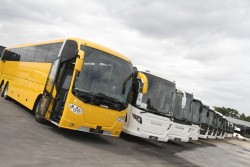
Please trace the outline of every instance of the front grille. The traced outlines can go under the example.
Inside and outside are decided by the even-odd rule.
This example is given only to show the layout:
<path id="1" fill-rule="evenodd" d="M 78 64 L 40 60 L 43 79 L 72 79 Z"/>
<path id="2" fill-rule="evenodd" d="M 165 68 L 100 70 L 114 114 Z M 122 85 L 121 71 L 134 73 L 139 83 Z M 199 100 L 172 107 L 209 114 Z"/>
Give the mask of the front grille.
<path id="1" fill-rule="evenodd" d="M 201 125 L 200 133 L 201 135 L 205 135 L 208 129 L 208 126 L 206 125 Z"/>

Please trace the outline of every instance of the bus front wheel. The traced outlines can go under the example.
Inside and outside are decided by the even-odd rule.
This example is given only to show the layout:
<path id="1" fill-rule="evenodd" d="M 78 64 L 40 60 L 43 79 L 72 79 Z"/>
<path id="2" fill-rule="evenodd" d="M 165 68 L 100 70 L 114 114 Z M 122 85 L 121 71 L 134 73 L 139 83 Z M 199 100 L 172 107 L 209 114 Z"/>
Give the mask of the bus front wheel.
<path id="1" fill-rule="evenodd" d="M 42 103 L 42 98 L 40 98 L 36 104 L 34 113 L 35 115 L 35 120 L 40 123 L 44 123 L 43 124 L 47 121 L 40 115 L 40 110 Z"/>

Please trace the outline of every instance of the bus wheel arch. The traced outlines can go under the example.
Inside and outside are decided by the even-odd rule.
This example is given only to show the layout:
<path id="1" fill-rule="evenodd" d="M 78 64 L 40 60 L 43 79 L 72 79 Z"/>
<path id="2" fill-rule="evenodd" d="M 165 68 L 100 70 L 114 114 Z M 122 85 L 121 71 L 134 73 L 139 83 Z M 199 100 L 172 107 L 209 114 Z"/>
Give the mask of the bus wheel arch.
<path id="1" fill-rule="evenodd" d="M 0 93 L 2 93 L 4 84 L 4 80 L 2 80 L 0 86 Z"/>
<path id="2" fill-rule="evenodd" d="M 8 94 L 9 86 L 9 82 L 7 82 L 4 87 L 3 92 L 2 90 L 1 96 L 4 97 L 5 100 L 8 100 L 9 98 L 7 94 Z"/>

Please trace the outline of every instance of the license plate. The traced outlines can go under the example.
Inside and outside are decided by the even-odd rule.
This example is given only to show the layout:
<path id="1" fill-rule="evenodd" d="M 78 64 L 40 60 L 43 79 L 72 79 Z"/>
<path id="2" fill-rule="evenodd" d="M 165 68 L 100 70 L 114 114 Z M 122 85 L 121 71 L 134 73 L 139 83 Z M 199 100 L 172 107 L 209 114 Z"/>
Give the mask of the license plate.
<path id="1" fill-rule="evenodd" d="M 100 130 L 91 128 L 90 131 L 90 133 L 103 134 L 103 130 Z"/>

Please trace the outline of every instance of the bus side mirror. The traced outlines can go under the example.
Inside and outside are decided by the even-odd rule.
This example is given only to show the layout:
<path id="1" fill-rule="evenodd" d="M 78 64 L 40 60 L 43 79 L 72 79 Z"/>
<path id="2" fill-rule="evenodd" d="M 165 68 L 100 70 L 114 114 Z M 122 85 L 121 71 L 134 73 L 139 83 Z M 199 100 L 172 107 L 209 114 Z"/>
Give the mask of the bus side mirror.
<path id="1" fill-rule="evenodd" d="M 75 70 L 79 72 L 82 70 L 83 63 L 84 59 L 84 51 L 80 50 L 79 50 L 77 54 L 77 56 L 75 66 Z"/>
<path id="2" fill-rule="evenodd" d="M 142 74 L 144 73 L 138 72 L 137 77 L 137 78 L 141 80 L 142 84 L 143 84 L 142 91 L 141 93 L 146 94 L 148 90 L 148 80 L 146 76 L 147 75 Z"/>

